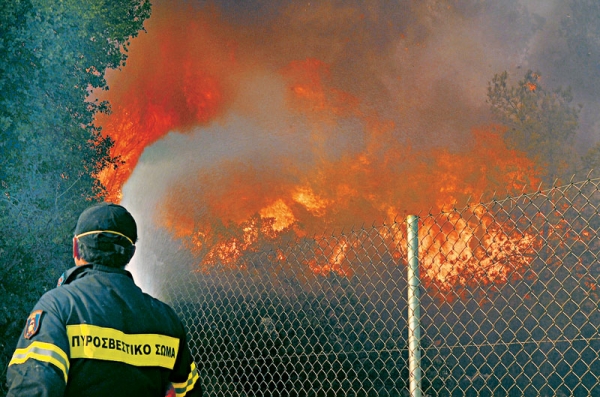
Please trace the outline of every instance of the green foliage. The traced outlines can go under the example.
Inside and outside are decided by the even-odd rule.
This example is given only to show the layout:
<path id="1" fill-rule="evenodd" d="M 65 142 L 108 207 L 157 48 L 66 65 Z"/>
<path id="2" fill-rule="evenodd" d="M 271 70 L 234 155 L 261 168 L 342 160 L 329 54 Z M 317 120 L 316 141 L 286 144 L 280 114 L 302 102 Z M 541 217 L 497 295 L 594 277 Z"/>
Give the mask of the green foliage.
<path id="1" fill-rule="evenodd" d="M 508 73 L 504 72 L 494 76 L 488 87 L 488 100 L 493 114 L 500 122 L 508 127 L 505 137 L 507 143 L 510 147 L 524 152 L 546 170 L 543 180 L 551 185 L 557 179 L 569 177 L 578 166 L 574 149 L 574 140 L 578 127 L 579 109 L 570 105 L 573 99 L 570 90 L 559 88 L 553 91 L 546 90 L 542 85 L 540 74 L 529 70 L 521 81 L 515 86 L 508 85 Z"/>
<path id="2" fill-rule="evenodd" d="M 130 0 L 115 2 L 106 0 L 49 2 L 38 0 L 0 0 L 0 144 L 0 262 L 2 267 L 0 273 L 0 366 L 4 371 L 27 313 L 42 293 L 52 287 L 60 273 L 72 265 L 70 241 L 77 216 L 83 208 L 102 198 L 103 188 L 94 177 L 95 173 L 114 162 L 109 155 L 111 141 L 103 137 L 92 123 L 95 113 L 108 111 L 108 104 L 86 100 L 92 88 L 108 89 L 104 76 L 106 68 L 118 68 L 125 63 L 128 41 L 141 30 L 150 13 L 150 3 L 145 0 Z"/>

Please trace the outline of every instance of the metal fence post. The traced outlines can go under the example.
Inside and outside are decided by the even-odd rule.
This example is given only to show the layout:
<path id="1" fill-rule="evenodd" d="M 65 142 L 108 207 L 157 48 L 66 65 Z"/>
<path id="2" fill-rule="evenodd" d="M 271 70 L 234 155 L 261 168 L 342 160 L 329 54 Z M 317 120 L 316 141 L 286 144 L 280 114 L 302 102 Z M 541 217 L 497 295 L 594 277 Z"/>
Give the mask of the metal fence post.
<path id="1" fill-rule="evenodd" d="M 418 217 L 410 214 L 407 218 L 408 266 L 407 268 L 408 286 L 408 339 L 409 361 L 409 388 L 411 397 L 421 397 L 421 364 L 420 333 L 420 286 L 418 252 Z"/>

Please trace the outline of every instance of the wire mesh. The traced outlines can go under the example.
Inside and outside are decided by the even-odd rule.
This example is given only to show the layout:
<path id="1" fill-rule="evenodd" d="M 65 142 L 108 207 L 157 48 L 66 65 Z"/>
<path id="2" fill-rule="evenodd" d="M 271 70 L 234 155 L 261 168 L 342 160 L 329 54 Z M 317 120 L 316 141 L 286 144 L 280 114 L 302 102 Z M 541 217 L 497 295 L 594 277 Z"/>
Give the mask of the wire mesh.
<path id="1" fill-rule="evenodd" d="M 421 391 L 423 396 L 600 396 L 600 304 L 599 178 L 560 187 L 438 214 L 428 214 L 419 218 L 419 253 L 421 284 Z M 209 396 L 409 396 L 406 257 L 406 223 L 397 222 L 283 244 L 266 252 L 247 253 L 233 266 L 214 266 L 169 281 L 178 287 L 166 297 L 182 317 L 187 328 L 192 351 L 201 368 L 202 382 Z"/>

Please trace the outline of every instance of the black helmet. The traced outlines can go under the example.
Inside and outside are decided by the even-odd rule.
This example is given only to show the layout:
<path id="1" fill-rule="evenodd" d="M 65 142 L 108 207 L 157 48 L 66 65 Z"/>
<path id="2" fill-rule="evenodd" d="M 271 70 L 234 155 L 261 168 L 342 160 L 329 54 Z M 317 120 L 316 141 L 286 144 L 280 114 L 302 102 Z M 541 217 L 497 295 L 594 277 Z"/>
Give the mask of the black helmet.
<path id="1" fill-rule="evenodd" d="M 123 266 L 127 264 L 135 251 L 134 245 L 138 238 L 136 222 L 130 213 L 122 206 L 110 203 L 101 203 L 88 208 L 81 213 L 75 229 L 75 237 L 79 242 L 79 248 L 84 259 L 91 263 L 102 264 L 112 266 Z"/>

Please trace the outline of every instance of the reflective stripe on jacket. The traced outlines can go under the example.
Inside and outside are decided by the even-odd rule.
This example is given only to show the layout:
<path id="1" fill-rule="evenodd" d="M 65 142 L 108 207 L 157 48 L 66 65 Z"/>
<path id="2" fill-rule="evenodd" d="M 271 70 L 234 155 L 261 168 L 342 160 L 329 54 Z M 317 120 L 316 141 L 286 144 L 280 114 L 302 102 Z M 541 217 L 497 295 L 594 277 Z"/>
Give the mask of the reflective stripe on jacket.
<path id="1" fill-rule="evenodd" d="M 102 396 L 119 397 L 152 396 L 163 397 L 172 383 L 177 396 L 193 397 L 202 395 L 198 372 L 189 350 L 184 327 L 175 312 L 167 305 L 141 291 L 127 271 L 99 265 L 86 265 L 70 269 L 62 279 L 62 285 L 44 294 L 34 308 L 8 367 L 7 376 L 9 391 L 7 396 Z"/>

